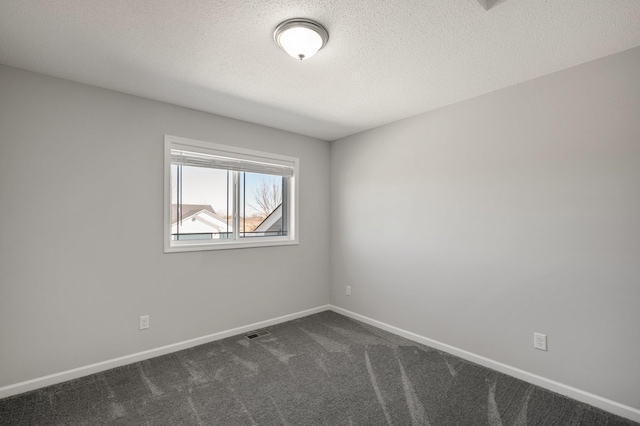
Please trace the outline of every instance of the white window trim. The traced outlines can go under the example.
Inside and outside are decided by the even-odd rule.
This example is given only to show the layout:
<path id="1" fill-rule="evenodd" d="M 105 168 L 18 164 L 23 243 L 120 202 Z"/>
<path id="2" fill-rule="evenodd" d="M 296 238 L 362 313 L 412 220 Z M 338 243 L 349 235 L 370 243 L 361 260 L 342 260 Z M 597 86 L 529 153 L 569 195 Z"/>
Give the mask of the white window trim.
<path id="1" fill-rule="evenodd" d="M 298 224 L 299 198 L 299 158 L 269 153 L 231 146 L 168 135 L 165 135 L 164 154 L 164 253 L 229 249 L 249 248 L 290 245 L 296 245 L 300 242 L 298 238 L 299 230 Z M 233 158 L 260 160 L 277 164 L 293 165 L 294 173 L 293 177 L 289 178 L 288 204 L 290 206 L 288 236 L 282 236 L 247 238 L 242 238 L 235 240 L 226 240 L 208 241 L 199 240 L 171 241 L 171 149 L 194 150 L 205 153 L 209 152 L 215 155 L 226 153 Z"/>

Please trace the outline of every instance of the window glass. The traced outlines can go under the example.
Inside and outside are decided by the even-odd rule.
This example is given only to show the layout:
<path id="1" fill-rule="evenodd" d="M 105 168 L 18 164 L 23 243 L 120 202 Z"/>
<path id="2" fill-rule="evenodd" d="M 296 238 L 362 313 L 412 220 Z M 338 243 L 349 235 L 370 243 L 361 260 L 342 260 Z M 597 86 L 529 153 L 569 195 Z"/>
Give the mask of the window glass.
<path id="1" fill-rule="evenodd" d="M 232 186 L 230 182 L 231 172 L 224 170 L 190 166 L 177 164 L 171 164 L 171 240 L 201 240 L 225 238 L 233 238 L 233 222 L 234 218 L 232 206 L 229 202 Z"/>
<path id="2" fill-rule="evenodd" d="M 286 190 L 285 177 L 256 173 L 245 172 L 240 174 L 240 185 L 241 189 L 240 198 L 240 237 L 287 236 L 287 228 L 283 221 L 283 195 Z"/>

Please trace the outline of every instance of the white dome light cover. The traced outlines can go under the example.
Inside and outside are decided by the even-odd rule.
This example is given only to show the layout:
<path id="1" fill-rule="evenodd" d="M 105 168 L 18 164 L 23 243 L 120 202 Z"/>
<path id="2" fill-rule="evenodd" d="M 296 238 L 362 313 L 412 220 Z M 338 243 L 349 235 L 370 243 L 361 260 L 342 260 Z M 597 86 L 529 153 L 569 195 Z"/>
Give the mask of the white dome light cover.
<path id="1" fill-rule="evenodd" d="M 295 18 L 283 22 L 276 27 L 274 34 L 274 39 L 279 46 L 291 56 L 300 60 L 308 59 L 314 55 L 327 43 L 329 36 L 325 28 L 321 25 L 313 21 L 301 18 Z"/>

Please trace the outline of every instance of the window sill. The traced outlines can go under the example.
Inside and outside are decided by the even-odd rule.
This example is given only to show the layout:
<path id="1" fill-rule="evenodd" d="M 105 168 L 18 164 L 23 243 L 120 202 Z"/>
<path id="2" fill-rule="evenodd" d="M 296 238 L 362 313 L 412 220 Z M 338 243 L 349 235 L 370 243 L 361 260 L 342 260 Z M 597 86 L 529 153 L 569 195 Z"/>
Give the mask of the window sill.
<path id="1" fill-rule="evenodd" d="M 176 243 L 164 248 L 164 253 L 188 252 L 199 251 L 219 250 L 240 249 L 251 248 L 268 247 L 294 245 L 298 245 L 299 243 L 297 239 L 293 240 L 284 240 L 280 239 L 276 240 L 272 239 L 270 240 L 262 239 L 259 241 L 237 241 L 214 243 L 213 244 L 209 242 L 197 243 L 191 242 L 183 244 Z"/>

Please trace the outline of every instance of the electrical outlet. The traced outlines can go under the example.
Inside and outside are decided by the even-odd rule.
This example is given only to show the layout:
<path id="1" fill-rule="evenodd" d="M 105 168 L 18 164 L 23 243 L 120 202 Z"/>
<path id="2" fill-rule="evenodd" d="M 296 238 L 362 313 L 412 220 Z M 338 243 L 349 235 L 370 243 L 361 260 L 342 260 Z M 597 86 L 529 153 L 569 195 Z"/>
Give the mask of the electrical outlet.
<path id="1" fill-rule="evenodd" d="M 139 329 L 142 330 L 147 329 L 149 328 L 150 318 L 149 320 L 149 315 L 139 316 Z"/>
<path id="2" fill-rule="evenodd" d="M 346 294 L 347 296 L 351 296 L 351 286 L 347 285 L 346 288 Z"/>
<path id="3" fill-rule="evenodd" d="M 547 336 L 544 334 L 538 333 L 534 333 L 534 348 L 545 351 L 547 350 Z"/>

